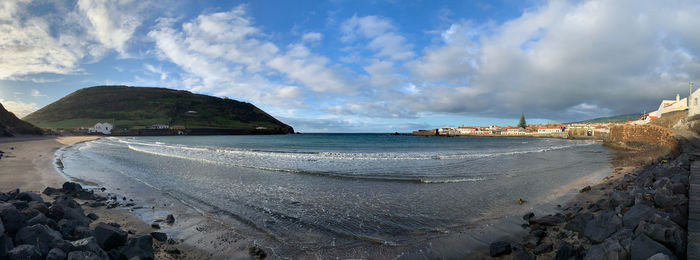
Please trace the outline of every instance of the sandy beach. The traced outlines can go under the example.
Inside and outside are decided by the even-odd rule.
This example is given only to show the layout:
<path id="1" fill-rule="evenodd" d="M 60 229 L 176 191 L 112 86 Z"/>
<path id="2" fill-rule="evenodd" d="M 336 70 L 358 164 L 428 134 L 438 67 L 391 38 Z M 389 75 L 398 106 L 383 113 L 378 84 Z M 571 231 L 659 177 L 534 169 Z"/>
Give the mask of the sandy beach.
<path id="1" fill-rule="evenodd" d="M 97 136 L 69 136 L 67 137 L 28 137 L 0 138 L 0 151 L 4 151 L 4 155 L 0 161 L 0 191 L 7 191 L 18 188 L 23 191 L 32 191 L 40 193 L 47 187 L 59 187 L 67 180 L 55 171 L 54 166 L 54 152 L 58 149 L 63 146 L 97 139 Z"/>

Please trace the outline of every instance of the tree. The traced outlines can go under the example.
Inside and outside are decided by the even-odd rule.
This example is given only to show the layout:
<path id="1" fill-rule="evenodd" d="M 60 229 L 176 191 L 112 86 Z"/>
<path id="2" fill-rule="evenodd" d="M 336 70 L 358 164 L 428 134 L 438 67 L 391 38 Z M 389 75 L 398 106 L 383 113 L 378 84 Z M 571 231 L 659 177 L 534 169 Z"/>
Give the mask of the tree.
<path id="1" fill-rule="evenodd" d="M 526 121 L 524 117 L 524 113 L 522 113 L 520 120 L 518 124 L 518 127 L 522 128 L 526 128 L 527 126 Z"/>

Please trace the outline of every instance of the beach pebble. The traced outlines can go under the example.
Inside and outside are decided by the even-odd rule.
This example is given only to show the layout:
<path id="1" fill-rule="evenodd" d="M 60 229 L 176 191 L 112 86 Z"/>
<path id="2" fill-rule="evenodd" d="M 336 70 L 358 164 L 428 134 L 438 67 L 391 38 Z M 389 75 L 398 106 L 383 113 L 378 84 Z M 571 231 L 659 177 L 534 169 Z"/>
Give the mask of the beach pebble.
<path id="1" fill-rule="evenodd" d="M 544 253 L 551 252 L 553 249 L 553 244 L 551 243 L 544 243 L 542 244 L 541 244 L 534 249 L 533 252 L 535 255 L 539 255 Z"/>
<path id="2" fill-rule="evenodd" d="M 256 259 L 263 259 L 267 257 L 267 255 L 265 251 L 261 248 L 257 246 L 253 246 L 248 249 L 250 256 Z"/>
<path id="3" fill-rule="evenodd" d="M 498 241 L 490 244 L 489 248 L 490 256 L 493 257 L 497 257 L 502 255 L 506 255 L 511 253 L 511 244 L 505 241 Z"/>
<path id="4" fill-rule="evenodd" d="M 175 218 L 174 217 L 172 214 L 168 214 L 166 218 L 166 223 L 171 224 L 175 222 Z"/>
<path id="5" fill-rule="evenodd" d="M 580 194 L 581 193 L 589 192 L 591 189 L 591 187 L 590 186 L 586 186 L 580 190 Z"/>
<path id="6" fill-rule="evenodd" d="M 152 223 L 151 226 L 152 228 L 156 229 L 160 229 L 160 225 L 156 223 Z"/>

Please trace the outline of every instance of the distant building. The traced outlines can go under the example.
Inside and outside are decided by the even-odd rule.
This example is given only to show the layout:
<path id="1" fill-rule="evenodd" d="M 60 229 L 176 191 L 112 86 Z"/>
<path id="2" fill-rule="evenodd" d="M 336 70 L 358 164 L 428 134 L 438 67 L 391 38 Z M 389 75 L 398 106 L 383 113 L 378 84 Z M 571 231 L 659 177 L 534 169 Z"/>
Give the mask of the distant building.
<path id="1" fill-rule="evenodd" d="M 106 123 L 98 123 L 94 125 L 94 127 L 88 129 L 89 134 L 90 133 L 94 133 L 111 134 L 111 132 L 114 126 L 112 124 L 108 123 L 104 122 Z"/>
<path id="2" fill-rule="evenodd" d="M 258 130 L 266 130 L 269 128 L 265 127 L 259 126 L 254 129 Z"/>
<path id="3" fill-rule="evenodd" d="M 185 130 L 186 128 L 185 126 L 181 125 L 173 125 L 175 126 L 171 126 L 170 129 L 175 130 Z"/>
<path id="4" fill-rule="evenodd" d="M 457 134 L 460 135 L 471 135 L 475 134 L 476 128 L 474 127 L 467 127 L 463 126 L 457 128 Z"/>
<path id="5" fill-rule="evenodd" d="M 700 101 L 699 103 L 700 95 L 700 88 L 696 90 L 690 95 L 690 96 L 688 100 L 688 107 L 689 111 L 688 112 L 688 116 L 691 116 L 700 114 Z"/>
<path id="6" fill-rule="evenodd" d="M 501 134 L 510 135 L 525 135 L 526 133 L 525 129 L 524 128 L 516 127 L 507 127 L 505 132 Z"/>
<path id="7" fill-rule="evenodd" d="M 445 127 L 438 129 L 439 136 L 440 135 L 455 135 L 457 134 L 457 130 L 455 128 L 451 127 Z"/>
<path id="8" fill-rule="evenodd" d="M 544 126 L 546 127 L 541 127 L 537 129 L 537 133 L 540 134 L 546 134 L 561 133 L 562 131 L 562 127 L 560 126 Z"/>
<path id="9" fill-rule="evenodd" d="M 150 129 L 169 129 L 169 125 L 161 124 L 154 124 L 148 127 Z"/>

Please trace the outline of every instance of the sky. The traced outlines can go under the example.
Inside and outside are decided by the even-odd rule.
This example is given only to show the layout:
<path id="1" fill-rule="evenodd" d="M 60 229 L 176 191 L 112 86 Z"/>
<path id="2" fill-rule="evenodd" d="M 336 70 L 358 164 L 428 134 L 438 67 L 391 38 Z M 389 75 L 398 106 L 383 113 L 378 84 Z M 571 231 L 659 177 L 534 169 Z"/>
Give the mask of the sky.
<path id="1" fill-rule="evenodd" d="M 547 1 L 525 0 L 481 1 L 363 0 L 298 1 L 272 0 L 240 1 L 168 1 L 114 0 L 42 1 L 0 1 L 0 102 L 9 110 L 22 117 L 79 89 L 99 85 L 118 85 L 164 87 L 250 102 L 301 132 L 406 132 L 411 130 L 464 125 L 516 125 L 523 112 L 530 123 L 563 122 L 655 110 L 661 99 L 673 99 L 677 93 L 687 97 L 689 81 L 700 81 L 700 3 L 695 1 L 596 0 L 584 1 Z"/>

